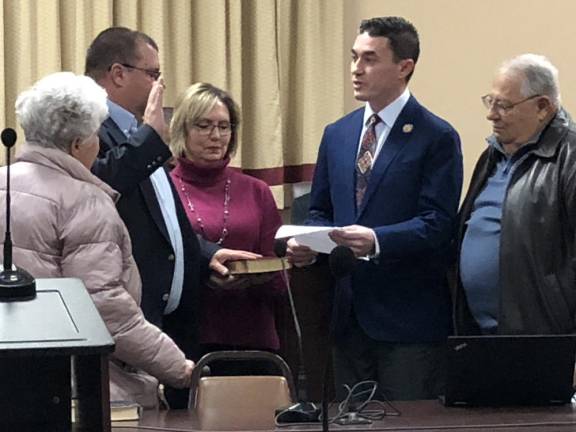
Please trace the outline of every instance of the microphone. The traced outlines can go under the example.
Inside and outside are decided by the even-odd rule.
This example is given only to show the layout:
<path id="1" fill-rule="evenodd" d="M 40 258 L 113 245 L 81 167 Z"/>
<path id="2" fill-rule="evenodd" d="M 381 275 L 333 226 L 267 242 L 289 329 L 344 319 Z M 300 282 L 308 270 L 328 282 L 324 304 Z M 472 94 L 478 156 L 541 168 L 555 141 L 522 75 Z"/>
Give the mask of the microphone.
<path id="1" fill-rule="evenodd" d="M 0 301 L 6 302 L 30 300 L 36 298 L 36 290 L 35 279 L 26 271 L 13 266 L 12 259 L 12 252 L 13 248 L 12 244 L 10 228 L 10 208 L 11 204 L 10 191 L 10 151 L 16 142 L 17 136 L 13 128 L 6 128 L 1 132 L 0 137 L 6 149 L 6 170 L 7 174 L 6 187 L 6 228 L 3 252 L 4 253 L 2 270 L 0 272 Z"/>
<path id="2" fill-rule="evenodd" d="M 297 403 L 285 409 L 276 410 L 276 423 L 294 423 L 315 422 L 319 421 L 320 410 L 312 403 L 307 401 L 307 376 L 304 361 L 304 354 L 301 329 L 292 292 L 288 273 L 286 267 L 283 270 L 283 277 L 286 284 L 291 313 L 297 341 L 298 351 L 298 359 L 299 363 L 298 368 L 296 384 L 296 391 L 298 399 Z M 274 243 L 274 253 L 281 258 L 285 257 L 287 250 L 287 239 L 276 239 Z"/>
<path id="3" fill-rule="evenodd" d="M 14 129 L 10 128 L 7 128 L 2 131 L 1 136 L 0 135 L 3 144 L 8 148 L 9 148 L 13 147 L 17 139 L 17 135 Z"/>
<path id="4" fill-rule="evenodd" d="M 353 272 L 357 264 L 357 259 L 352 251 L 349 247 L 345 246 L 336 246 L 331 252 L 329 258 L 329 266 L 332 273 L 335 278 L 338 279 L 345 277 Z"/>
<path id="5" fill-rule="evenodd" d="M 287 250 L 287 240 L 285 239 L 275 239 L 273 248 L 274 252 L 275 255 L 280 258 L 284 258 L 286 256 Z"/>

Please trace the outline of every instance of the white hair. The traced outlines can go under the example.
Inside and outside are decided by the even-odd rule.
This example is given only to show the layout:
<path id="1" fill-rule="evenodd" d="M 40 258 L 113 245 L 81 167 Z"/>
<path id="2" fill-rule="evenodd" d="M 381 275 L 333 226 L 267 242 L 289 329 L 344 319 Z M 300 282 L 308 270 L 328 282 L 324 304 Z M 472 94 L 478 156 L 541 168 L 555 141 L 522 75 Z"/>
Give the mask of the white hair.
<path id="1" fill-rule="evenodd" d="M 55 148 L 68 152 L 73 141 L 78 138 L 84 140 L 98 130 L 101 124 L 108 114 L 106 91 L 89 77 L 68 72 L 59 72 L 47 76 L 35 83 L 31 88 L 20 93 L 15 103 L 17 118 L 24 131 L 27 141 L 46 147 Z"/>
<path id="2" fill-rule="evenodd" d="M 548 96 L 556 107 L 559 107 L 561 101 L 558 74 L 558 70 L 545 56 L 527 53 L 515 57 L 503 63 L 499 70 L 500 74 L 519 74 L 522 78 L 521 92 L 524 97 L 529 97 L 535 95 L 543 95 Z"/>

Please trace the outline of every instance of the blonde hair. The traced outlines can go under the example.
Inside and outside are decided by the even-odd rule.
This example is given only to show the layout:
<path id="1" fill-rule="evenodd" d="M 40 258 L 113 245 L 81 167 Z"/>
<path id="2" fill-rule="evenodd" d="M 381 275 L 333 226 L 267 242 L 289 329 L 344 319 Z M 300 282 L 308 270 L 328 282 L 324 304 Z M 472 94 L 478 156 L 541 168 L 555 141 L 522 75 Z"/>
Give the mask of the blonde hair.
<path id="1" fill-rule="evenodd" d="M 235 153 L 237 146 L 237 138 L 240 119 L 239 109 L 237 105 L 229 94 L 223 90 L 208 83 L 196 83 L 187 88 L 177 99 L 173 115 L 170 124 L 170 148 L 174 156 L 180 157 L 185 154 L 187 136 L 189 131 L 192 126 L 213 109 L 217 102 L 223 103 L 228 109 L 232 131 L 230 140 L 225 157 L 231 156 Z"/>

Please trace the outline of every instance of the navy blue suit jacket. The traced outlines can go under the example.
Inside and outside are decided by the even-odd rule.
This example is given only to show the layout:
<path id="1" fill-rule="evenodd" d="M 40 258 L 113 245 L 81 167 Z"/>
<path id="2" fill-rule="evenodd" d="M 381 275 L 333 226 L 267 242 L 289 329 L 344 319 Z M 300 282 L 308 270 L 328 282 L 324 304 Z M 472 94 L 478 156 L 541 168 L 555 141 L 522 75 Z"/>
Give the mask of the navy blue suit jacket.
<path id="1" fill-rule="evenodd" d="M 340 293 L 335 304 L 337 334 L 345 329 L 350 313 L 354 313 L 360 325 L 371 338 L 382 341 L 415 343 L 440 341 L 451 332 L 451 309 L 445 274 L 448 258 L 448 248 L 454 229 L 462 182 L 462 159 L 459 136 L 450 125 L 421 106 L 414 97 L 410 97 L 389 134 L 374 164 L 363 203 L 358 209 L 355 203 L 355 166 L 362 127 L 364 109 L 359 109 L 325 128 L 320 148 L 312 188 L 308 224 L 339 226 L 355 224 L 373 228 L 380 244 L 380 255 L 369 262 L 360 261 L 352 275 L 339 282 Z"/>
<path id="2" fill-rule="evenodd" d="M 189 358 L 195 358 L 196 340 L 195 332 L 200 281 L 208 272 L 208 263 L 213 254 L 219 247 L 198 237 L 193 231 L 174 186 L 170 183 L 173 194 L 184 247 L 184 279 L 182 297 L 178 308 L 168 316 L 163 313 L 171 287 L 175 261 L 174 252 L 158 201 L 149 175 L 163 164 L 170 152 L 159 136 L 151 127 L 144 125 L 128 140 L 112 119 L 108 118 L 102 125 L 99 131 L 100 145 L 100 155 L 91 171 L 123 193 L 116 207 L 128 229 L 132 243 L 133 255 L 139 269 L 142 282 L 142 296 L 141 307 L 147 320 L 161 328 L 175 340 Z"/>
<path id="3" fill-rule="evenodd" d="M 91 171 L 122 194 L 117 206 L 118 211 L 128 229 L 132 243 L 133 255 L 138 267 L 142 281 L 142 296 L 141 307 L 147 320 L 161 328 L 171 337 L 190 359 L 197 360 L 200 354 L 196 333 L 198 312 L 200 281 L 208 274 L 208 263 L 219 246 L 206 241 L 194 233 L 174 186 L 170 183 L 176 206 L 176 212 L 181 231 L 184 250 L 184 278 L 182 294 L 178 307 L 168 315 L 163 314 L 171 288 L 175 259 L 174 252 L 155 191 L 149 176 L 166 162 L 171 155 L 169 149 L 154 129 L 144 124 L 128 139 L 111 118 L 106 118 L 99 131 L 100 149 L 98 157 Z M 166 386 L 165 394 L 172 408 L 185 408 L 188 400 L 188 389 L 179 390 Z"/>

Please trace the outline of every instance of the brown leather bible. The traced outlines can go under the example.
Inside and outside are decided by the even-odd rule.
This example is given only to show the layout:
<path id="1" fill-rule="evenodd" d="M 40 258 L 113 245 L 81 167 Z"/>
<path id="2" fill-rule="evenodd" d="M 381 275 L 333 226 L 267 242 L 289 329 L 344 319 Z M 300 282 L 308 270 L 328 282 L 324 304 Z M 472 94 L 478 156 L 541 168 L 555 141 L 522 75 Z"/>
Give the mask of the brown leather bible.
<path id="1" fill-rule="evenodd" d="M 227 262 L 226 265 L 229 269 L 232 275 L 248 274 L 273 272 L 280 271 L 291 268 L 291 265 L 286 258 L 267 257 L 251 260 L 242 260 Z"/>

